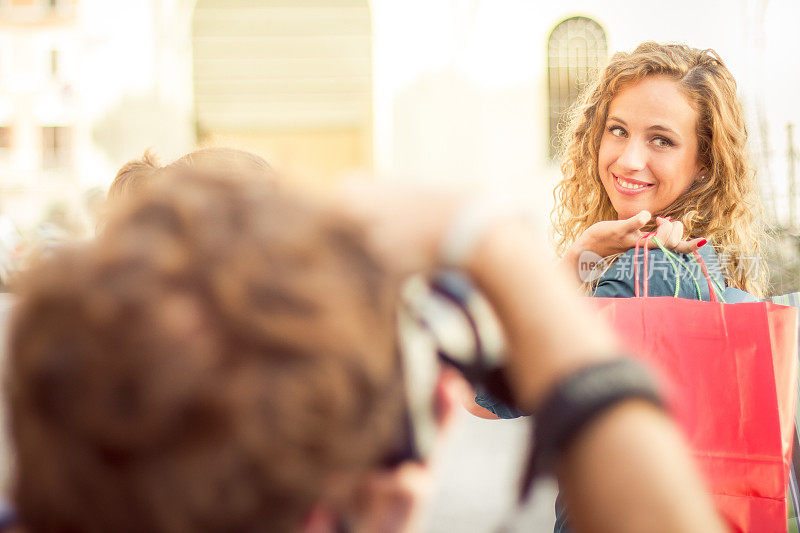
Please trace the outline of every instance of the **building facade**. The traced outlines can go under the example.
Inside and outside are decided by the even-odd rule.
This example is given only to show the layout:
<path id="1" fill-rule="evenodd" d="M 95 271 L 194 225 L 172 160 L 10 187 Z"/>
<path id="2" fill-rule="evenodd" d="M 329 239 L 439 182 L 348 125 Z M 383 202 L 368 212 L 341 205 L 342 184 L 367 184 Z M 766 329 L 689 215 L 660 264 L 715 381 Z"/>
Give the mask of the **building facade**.
<path id="1" fill-rule="evenodd" d="M 643 40 L 677 41 L 718 51 L 738 80 L 768 212 L 778 219 L 800 216 L 799 198 L 789 199 L 791 168 L 789 126 L 800 124 L 800 101 L 795 95 L 800 79 L 800 61 L 791 22 L 800 18 L 800 4 L 792 0 L 675 0 L 666 8 L 625 0 L 542 2 L 523 0 L 189 0 L 0 0 L 0 211 L 19 211 L 14 218 L 32 218 L 38 198 L 78 195 L 91 186 L 108 184 L 118 166 L 151 146 L 167 160 L 197 145 L 233 145 L 259 152 L 283 172 L 310 188 L 327 187 L 350 169 L 374 170 L 379 174 L 446 183 L 488 183 L 545 199 L 559 175 L 554 157 L 559 118 L 582 84 L 617 50 L 630 50 Z"/>
<path id="2" fill-rule="evenodd" d="M 95 0 L 0 0 L 0 211 L 14 219 L 23 228 L 36 224 L 51 207 L 79 212 L 85 192 L 95 186 L 107 186 L 122 162 L 141 154 L 145 148 L 154 147 L 169 155 L 184 152 L 194 145 L 190 50 L 188 26 L 182 36 L 175 21 L 189 18 L 180 14 L 181 2 L 157 1 L 128 2 Z"/>

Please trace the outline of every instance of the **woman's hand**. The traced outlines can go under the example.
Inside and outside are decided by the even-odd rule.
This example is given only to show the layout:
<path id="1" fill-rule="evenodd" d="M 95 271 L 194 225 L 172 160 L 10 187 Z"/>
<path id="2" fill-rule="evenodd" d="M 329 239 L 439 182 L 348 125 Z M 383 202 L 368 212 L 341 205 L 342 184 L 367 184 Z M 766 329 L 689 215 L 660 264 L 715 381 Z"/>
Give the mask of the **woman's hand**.
<path id="1" fill-rule="evenodd" d="M 593 254 L 588 260 L 593 261 L 619 253 L 623 253 L 633 248 L 647 233 L 641 230 L 651 219 L 651 214 L 644 210 L 629 219 L 610 221 L 602 221 L 594 224 L 584 231 L 567 252 L 562 260 L 563 265 L 580 277 L 582 259 L 580 255 L 589 252 Z M 655 236 L 664 247 L 679 253 L 691 253 L 707 243 L 705 238 L 684 239 L 685 228 L 680 221 L 674 221 L 669 218 L 656 217 L 656 229 Z M 649 248 L 656 248 L 657 244 L 651 238 L 647 243 Z"/>
<path id="2" fill-rule="evenodd" d="M 623 220 L 598 222 L 587 229 L 579 238 L 573 246 L 581 251 L 591 251 L 603 257 L 624 252 L 635 247 L 637 243 L 646 233 L 641 230 L 651 219 L 651 213 L 643 210 L 633 217 Z M 657 228 L 655 236 L 665 248 L 681 253 L 691 253 L 706 243 L 705 239 L 699 238 L 684 240 L 684 225 L 679 221 L 674 221 L 668 218 L 656 217 Z M 650 248 L 658 247 L 652 240 L 648 243 Z"/>

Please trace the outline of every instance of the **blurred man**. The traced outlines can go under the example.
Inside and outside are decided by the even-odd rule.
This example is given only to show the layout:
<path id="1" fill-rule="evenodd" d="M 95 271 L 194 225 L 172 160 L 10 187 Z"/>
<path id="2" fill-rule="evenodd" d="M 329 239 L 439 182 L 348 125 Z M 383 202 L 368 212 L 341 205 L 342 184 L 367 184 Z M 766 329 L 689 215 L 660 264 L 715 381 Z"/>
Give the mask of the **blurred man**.
<path id="1" fill-rule="evenodd" d="M 33 269 L 20 286 L 20 303 L 13 321 L 8 385 L 15 464 L 14 499 L 24 528 L 32 531 L 400 531 L 411 527 L 416 487 L 411 453 L 416 416 L 409 411 L 404 392 L 403 351 L 395 330 L 399 259 L 388 269 L 373 251 L 374 235 L 349 216 L 268 191 L 261 179 L 241 175 L 221 177 L 218 170 L 178 167 L 163 174 L 111 217 L 97 241 L 69 249 Z M 595 531 L 681 531 L 713 531 L 721 529 L 676 430 L 657 406 L 634 394 L 622 395 L 572 428 L 568 446 L 557 445 L 554 466 L 575 510 L 575 527 Z M 606 370 L 617 350 L 612 338 L 575 300 L 516 223 L 506 220 L 481 227 L 461 266 L 479 283 L 496 307 L 512 349 L 508 372 L 518 404 L 547 417 L 554 393 Z M 351 208 L 363 216 L 370 208 L 374 231 L 382 230 L 381 246 L 418 259 L 418 268 L 434 268 L 445 233 L 461 204 L 394 195 L 394 217 L 376 197 L 354 197 Z M 585 336 L 573 334 L 579 324 Z"/>
<path id="2" fill-rule="evenodd" d="M 393 283 L 364 248 L 357 228 L 347 221 L 302 207 L 268 193 L 260 180 L 237 182 L 195 174 L 178 177 L 116 218 L 113 214 L 98 241 L 66 252 L 30 274 L 14 329 L 12 399 L 19 468 L 15 497 L 26 526 L 36 530 L 113 531 L 288 530 L 301 524 L 316 504 L 337 513 L 351 497 L 359 477 L 389 456 L 402 428 L 400 386 L 394 354 Z"/>

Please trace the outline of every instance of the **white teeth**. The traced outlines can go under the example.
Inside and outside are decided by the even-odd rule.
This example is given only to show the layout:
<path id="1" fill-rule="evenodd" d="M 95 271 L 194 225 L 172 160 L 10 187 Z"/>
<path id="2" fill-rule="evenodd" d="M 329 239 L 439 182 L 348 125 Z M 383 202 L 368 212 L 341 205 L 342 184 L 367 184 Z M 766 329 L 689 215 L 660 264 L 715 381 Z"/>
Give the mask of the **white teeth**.
<path id="1" fill-rule="evenodd" d="M 627 181 L 623 181 L 623 180 L 615 176 L 616 178 L 617 183 L 624 188 L 630 189 L 633 190 L 640 189 L 644 187 L 646 187 L 646 185 L 642 184 L 635 184 Z"/>

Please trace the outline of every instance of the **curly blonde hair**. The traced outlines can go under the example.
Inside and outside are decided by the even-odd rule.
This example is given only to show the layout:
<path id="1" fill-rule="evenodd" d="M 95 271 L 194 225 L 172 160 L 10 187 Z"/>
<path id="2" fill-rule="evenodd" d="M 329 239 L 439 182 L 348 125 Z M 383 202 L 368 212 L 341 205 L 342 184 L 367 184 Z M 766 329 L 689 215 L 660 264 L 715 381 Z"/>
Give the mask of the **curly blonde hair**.
<path id="1" fill-rule="evenodd" d="M 699 161 L 705 170 L 704 178 L 692 184 L 689 189 L 657 215 L 682 221 L 689 235 L 706 237 L 726 259 L 723 266 L 728 284 L 762 297 L 767 289 L 768 271 L 761 257 L 761 241 L 766 235 L 754 172 L 750 165 L 746 147 L 747 133 L 741 104 L 736 95 L 736 82 L 718 54 L 712 50 L 700 50 L 681 44 L 663 44 L 645 41 L 631 53 L 616 53 L 597 80 L 586 88 L 581 103 L 572 110 L 570 124 L 562 136 L 563 151 L 560 168 L 563 177 L 554 192 L 556 203 L 552 216 L 559 255 L 563 254 L 588 227 L 600 221 L 617 219 L 617 214 L 601 182 L 598 169 L 598 153 L 610 103 L 621 90 L 651 76 L 666 76 L 675 80 L 690 103 L 698 113 L 697 132 Z"/>

